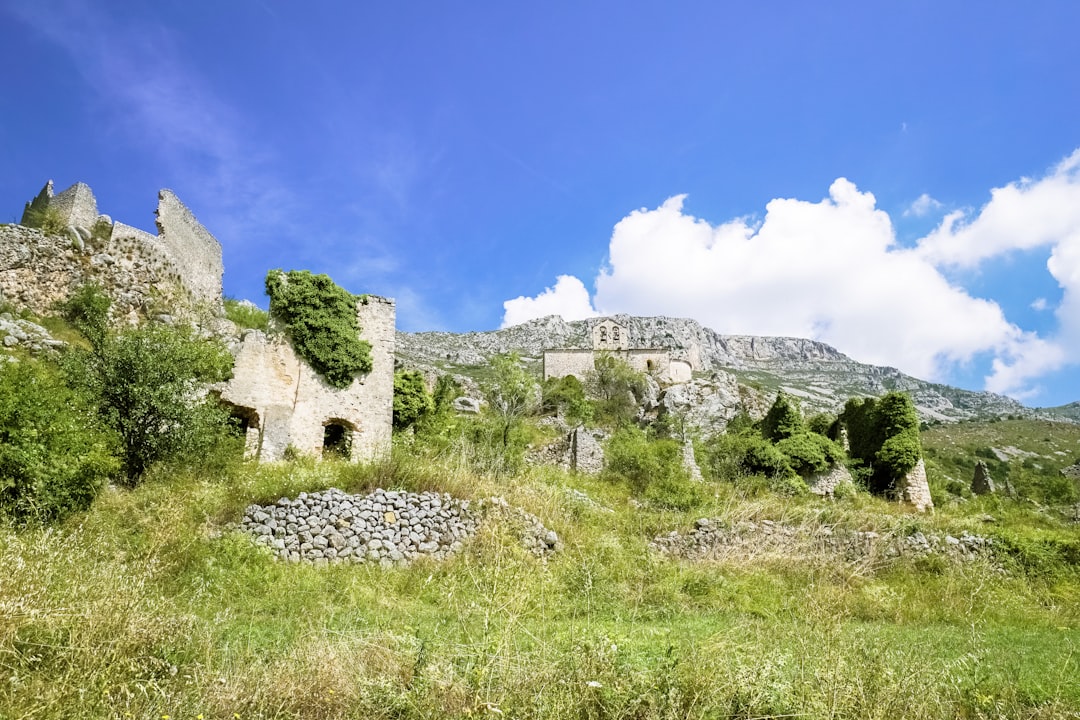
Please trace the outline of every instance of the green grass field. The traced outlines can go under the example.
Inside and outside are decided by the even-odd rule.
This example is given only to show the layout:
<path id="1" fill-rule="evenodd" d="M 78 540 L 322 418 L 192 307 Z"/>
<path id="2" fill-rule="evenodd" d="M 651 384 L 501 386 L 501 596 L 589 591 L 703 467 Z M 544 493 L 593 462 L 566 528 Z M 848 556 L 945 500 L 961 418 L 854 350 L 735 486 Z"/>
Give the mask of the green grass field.
<path id="1" fill-rule="evenodd" d="M 472 474 L 453 458 L 437 461 L 399 450 L 391 460 L 370 466 L 300 462 L 266 466 L 238 465 L 214 477 L 180 472 L 156 477 L 134 491 L 109 489 L 88 513 L 55 528 L 0 528 L 0 718 L 354 718 L 493 717 L 520 718 L 1080 718 L 1080 542 L 1074 525 L 1029 512 L 1022 503 L 994 498 L 950 505 L 926 517 L 863 493 L 838 501 L 743 493 L 731 483 L 707 484 L 706 504 L 686 514 L 652 509 L 606 481 L 539 468 L 499 482 Z M 318 567 L 282 564 L 232 529 L 246 505 L 332 486 L 359 492 L 374 488 L 433 489 L 471 498 L 499 495 L 540 517 L 564 541 L 562 550 L 546 562 L 527 554 L 507 530 L 488 525 L 452 561 L 386 569 L 367 565 Z M 671 560 L 647 550 L 652 537 L 672 530 L 687 531 L 701 516 L 893 532 L 976 532 L 1002 539 L 1002 555 L 994 562 L 849 561 L 837 556 L 728 558 L 708 564 Z"/>

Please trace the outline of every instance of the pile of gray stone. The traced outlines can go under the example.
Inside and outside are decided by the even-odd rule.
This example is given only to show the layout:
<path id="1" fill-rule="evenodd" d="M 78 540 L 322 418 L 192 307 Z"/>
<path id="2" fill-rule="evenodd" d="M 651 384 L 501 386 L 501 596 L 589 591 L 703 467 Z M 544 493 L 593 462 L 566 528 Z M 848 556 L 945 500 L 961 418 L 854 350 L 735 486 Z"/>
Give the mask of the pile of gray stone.
<path id="1" fill-rule="evenodd" d="M 10 312 L 0 313 L 0 343 L 6 348 L 21 346 L 33 352 L 59 349 L 66 345 L 63 341 L 55 340 L 45 328 L 27 320 L 15 318 Z"/>
<path id="2" fill-rule="evenodd" d="M 904 557 L 915 558 L 937 555 L 961 561 L 992 557 L 993 539 L 964 531 L 957 537 L 917 531 L 909 534 L 854 531 L 826 525 L 797 526 L 766 520 L 757 522 L 743 521 L 732 524 L 720 518 L 700 518 L 689 533 L 672 532 L 655 538 L 650 544 L 650 549 L 672 557 L 703 561 L 737 557 L 755 557 L 765 555 L 804 556 L 831 554 L 849 561 L 870 557 L 886 560 Z"/>
<path id="3" fill-rule="evenodd" d="M 301 493 L 294 499 L 282 498 L 270 506 L 251 505 L 245 510 L 240 529 L 254 537 L 256 543 L 269 548 L 280 559 L 287 562 L 309 562 L 318 565 L 349 563 L 377 563 L 383 566 L 404 565 L 420 557 L 442 560 L 461 550 L 465 541 L 476 533 L 483 519 L 494 516 L 511 521 L 525 548 L 536 555 L 543 556 L 557 549 L 559 538 L 534 516 L 509 506 L 504 500 L 497 498 L 472 502 L 433 492 L 416 493 L 378 489 L 367 495 L 354 495 L 332 488 L 318 493 Z"/>

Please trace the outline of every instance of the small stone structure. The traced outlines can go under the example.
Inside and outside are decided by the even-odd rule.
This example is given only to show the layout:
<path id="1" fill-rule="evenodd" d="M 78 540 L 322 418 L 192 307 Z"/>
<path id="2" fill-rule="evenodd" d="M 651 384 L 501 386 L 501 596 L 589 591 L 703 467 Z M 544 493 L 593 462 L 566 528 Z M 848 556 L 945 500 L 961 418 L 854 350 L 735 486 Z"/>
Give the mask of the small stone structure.
<path id="1" fill-rule="evenodd" d="M 836 464 L 824 472 L 812 475 L 807 480 L 808 489 L 811 493 L 825 497 L 833 497 L 837 488 L 844 483 L 853 484 L 853 478 L 847 467 L 842 464 Z"/>
<path id="2" fill-rule="evenodd" d="M 160 190 L 156 215 L 157 236 L 99 214 L 94 194 L 86 184 L 78 183 L 56 194 L 51 180 L 25 208 L 24 223 L 44 216 L 66 229 L 58 235 L 19 225 L 0 225 L 0 298 L 40 315 L 54 314 L 57 303 L 68 299 L 75 290 L 89 281 L 100 285 L 112 300 L 113 319 L 134 323 L 153 317 L 197 310 L 202 327 L 235 338 L 236 327 L 222 318 L 222 246 L 170 190 Z M 298 454 L 319 456 L 328 450 L 355 460 L 376 458 L 389 450 L 392 424 L 395 306 L 393 300 L 367 295 L 356 305 L 361 334 L 372 346 L 373 369 L 342 390 L 331 386 L 298 356 L 286 337 L 278 333 L 246 332 L 230 347 L 236 360 L 232 380 L 213 388 L 244 428 L 249 455 L 265 460 L 281 460 L 289 447 Z M 20 340 L 18 331 L 4 327 L 9 346 Z"/>
<path id="3" fill-rule="evenodd" d="M 673 359 L 669 350 L 654 348 L 631 348 L 628 329 L 609 318 L 596 321 L 590 332 L 593 347 L 589 349 L 566 348 L 545 350 L 543 355 L 544 379 L 573 375 L 582 381 L 594 370 L 597 353 L 606 352 L 625 361 L 635 370 L 649 374 L 666 383 L 683 383 L 691 381 L 693 371 L 700 369 L 699 352 L 693 347 L 688 360 Z"/>
<path id="4" fill-rule="evenodd" d="M 282 498 L 272 505 L 247 507 L 240 529 L 254 536 L 256 543 L 269 548 L 279 559 L 289 562 L 307 562 L 317 565 L 348 563 L 377 563 L 384 567 L 407 564 L 424 556 L 439 561 L 459 551 L 484 520 L 494 520 L 508 526 L 517 533 L 525 549 L 537 557 L 546 557 L 559 548 L 559 539 L 555 532 L 546 528 L 536 516 L 508 505 L 502 498 L 489 498 L 471 502 L 432 492 L 416 493 L 378 489 L 366 496 L 349 495 L 333 487 L 321 493 L 301 493 L 296 499 Z"/>
<path id="5" fill-rule="evenodd" d="M 900 500 L 912 505 L 920 512 L 924 512 L 934 507 L 928 483 L 924 460 L 920 457 L 917 463 L 901 481 L 897 491 Z"/>
<path id="6" fill-rule="evenodd" d="M 995 494 L 996 490 L 994 482 L 985 463 L 980 459 L 976 464 L 971 485 L 972 494 L 979 495 Z"/>

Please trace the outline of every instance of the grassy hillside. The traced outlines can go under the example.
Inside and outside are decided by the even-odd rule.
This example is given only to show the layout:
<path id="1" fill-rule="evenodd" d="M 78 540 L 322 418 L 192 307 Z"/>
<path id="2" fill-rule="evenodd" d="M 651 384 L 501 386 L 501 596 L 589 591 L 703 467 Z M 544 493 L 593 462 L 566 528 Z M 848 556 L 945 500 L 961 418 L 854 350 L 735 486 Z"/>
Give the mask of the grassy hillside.
<path id="1" fill-rule="evenodd" d="M 56 528 L 0 528 L 0 718 L 403 718 L 440 717 L 590 718 L 787 717 L 826 718 L 1060 718 L 1080 715 L 1080 543 L 1073 525 L 997 497 L 945 505 L 927 517 L 861 493 L 836 501 L 775 495 L 727 481 L 705 484 L 703 505 L 684 513 L 656 509 L 613 482 L 538 468 L 498 481 L 473 472 L 451 452 L 436 457 L 403 445 L 390 461 L 368 466 L 305 462 L 161 473 L 135 490 L 109 489 L 91 509 Z M 310 566 L 282 564 L 232 528 L 247 505 L 332 486 L 359 493 L 376 487 L 444 491 L 465 499 L 499 495 L 539 517 L 562 538 L 563 549 L 546 563 L 526 553 L 507 529 L 489 525 L 450 561 L 384 569 L 369 565 Z M 996 539 L 995 555 L 963 562 L 940 556 L 918 559 L 836 553 L 732 550 L 702 562 L 669 559 L 648 549 L 654 536 L 689 531 L 700 516 L 726 524 L 769 521 L 802 534 L 871 531 L 886 535 L 978 533 Z M 948 442 L 969 443 L 958 426 L 928 432 L 927 444 L 940 459 Z M 1043 433 L 1065 450 L 1072 441 L 1049 427 Z M 1018 430 L 1000 440 L 1024 450 Z"/>
<path id="2" fill-rule="evenodd" d="M 976 463 L 981 460 L 986 464 L 995 482 L 1001 485 L 1007 480 L 1024 499 L 1047 504 L 1076 503 L 1080 498 L 1080 491 L 1075 482 L 1061 476 L 1060 469 L 1080 461 L 1080 424 L 1023 419 L 986 422 L 963 422 L 937 425 L 922 432 L 922 441 L 930 470 L 931 482 L 938 481 L 939 487 L 949 486 L 954 490 L 969 487 Z"/>

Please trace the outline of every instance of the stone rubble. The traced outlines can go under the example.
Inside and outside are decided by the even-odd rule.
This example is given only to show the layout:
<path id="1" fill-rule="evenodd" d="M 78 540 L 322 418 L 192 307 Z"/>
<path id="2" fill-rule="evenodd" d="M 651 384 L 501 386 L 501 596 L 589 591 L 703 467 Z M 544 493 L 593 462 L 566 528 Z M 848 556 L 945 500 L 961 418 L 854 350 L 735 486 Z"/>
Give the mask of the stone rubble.
<path id="1" fill-rule="evenodd" d="M 796 555 L 817 551 L 839 555 L 850 561 L 873 555 L 889 558 L 916 558 L 937 555 L 960 561 L 992 556 L 993 539 L 964 532 L 958 537 L 916 531 L 908 535 L 844 530 L 825 525 L 812 528 L 794 526 L 767 520 L 757 522 L 741 521 L 732 525 L 720 518 L 700 518 L 689 533 L 683 534 L 676 531 L 656 537 L 649 545 L 651 550 L 673 557 L 695 561 L 714 560 L 733 555 L 758 555 L 771 552 L 779 554 Z"/>
<path id="2" fill-rule="evenodd" d="M 253 536 L 256 543 L 269 548 L 277 558 L 287 562 L 308 562 L 318 565 L 349 563 L 378 563 L 383 566 L 404 565 L 420 557 L 442 560 L 461 550 L 465 541 L 475 534 L 482 520 L 493 516 L 512 525 L 520 534 L 523 546 L 534 555 L 544 557 L 558 548 L 559 542 L 556 532 L 546 529 L 538 518 L 519 509 L 511 508 L 501 497 L 471 502 L 432 492 L 416 493 L 378 489 L 367 495 L 351 495 L 335 488 L 315 493 L 300 493 L 296 499 L 282 498 L 270 506 L 251 505 L 245 510 L 240 529 Z"/>
<path id="3" fill-rule="evenodd" d="M 16 318 L 9 312 L 0 313 L 0 343 L 5 348 L 12 348 L 16 346 L 21 346 L 33 352 L 40 352 L 44 350 L 56 350 L 67 346 L 64 342 L 53 338 L 49 332 L 43 327 L 27 320 Z"/>

